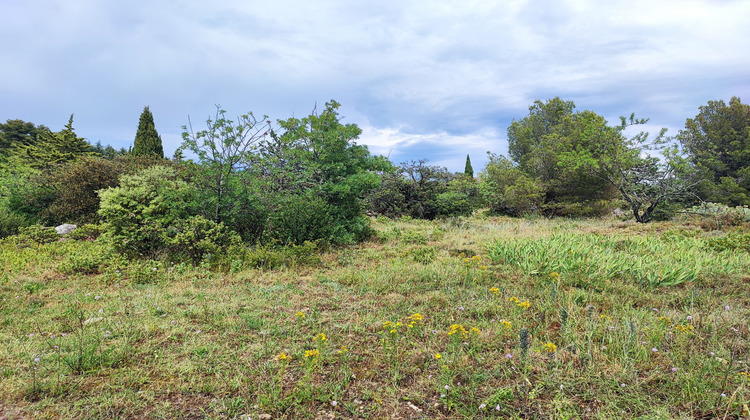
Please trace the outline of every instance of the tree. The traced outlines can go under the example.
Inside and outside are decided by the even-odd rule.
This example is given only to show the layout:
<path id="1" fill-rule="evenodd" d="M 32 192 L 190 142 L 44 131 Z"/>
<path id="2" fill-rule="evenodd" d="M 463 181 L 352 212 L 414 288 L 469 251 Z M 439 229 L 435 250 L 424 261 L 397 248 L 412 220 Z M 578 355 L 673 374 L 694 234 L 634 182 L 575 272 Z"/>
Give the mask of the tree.
<path id="1" fill-rule="evenodd" d="M 231 226 L 242 190 L 238 174 L 249 169 L 256 157 L 255 150 L 258 141 L 269 135 L 271 122 L 265 116 L 259 120 L 251 112 L 237 117 L 236 121 L 225 117 L 226 111 L 217 106 L 215 115 L 206 119 L 206 129 L 195 132 L 190 121 L 187 126 L 183 126 L 183 142 L 177 153 L 182 154 L 185 149 L 195 154 L 201 166 L 193 175 L 193 180 L 197 185 L 202 197 L 200 201 L 202 205 L 199 213 L 217 223 L 226 222 Z"/>
<path id="2" fill-rule="evenodd" d="M 317 208 L 330 210 L 332 229 L 331 238 L 321 238 L 343 243 L 363 240 L 369 233 L 369 224 L 364 214 L 362 197 L 380 184 L 378 172 L 387 169 L 390 165 L 384 158 L 371 155 L 366 146 L 355 143 L 362 130 L 354 124 L 342 124 L 338 111 L 340 104 L 332 100 L 325 104 L 325 109 L 319 113 L 314 110 L 310 115 L 301 119 L 292 118 L 278 122 L 284 132 L 279 135 L 273 134 L 270 141 L 263 143 L 261 153 L 263 173 L 270 178 L 274 190 L 288 194 L 315 194 L 328 205 Z"/>
<path id="3" fill-rule="evenodd" d="M 545 102 L 537 100 L 529 108 L 529 114 L 521 120 L 512 122 L 508 129 L 509 157 L 518 164 L 523 172 L 544 182 L 556 178 L 557 174 L 556 155 L 554 149 L 560 136 L 561 125 L 564 118 L 574 114 L 575 104 L 571 101 L 563 101 L 558 96 Z"/>
<path id="4" fill-rule="evenodd" d="M 610 201 L 618 193 L 605 181 L 592 175 L 580 167 L 560 164 L 560 155 L 575 148 L 578 140 L 590 124 L 590 118 L 596 118 L 598 123 L 606 125 L 606 120 L 590 111 L 576 112 L 573 101 L 564 101 L 559 98 L 554 98 L 544 102 L 536 100 L 529 110 L 529 115 L 520 120 L 513 122 L 508 129 L 509 149 L 509 156 L 521 172 L 534 181 L 535 185 L 542 188 L 544 192 L 544 199 L 541 208 L 546 214 L 556 214 L 582 216 L 599 214 L 606 207 L 600 203 Z"/>
<path id="5" fill-rule="evenodd" d="M 38 131 L 36 142 L 29 144 L 17 145 L 12 152 L 12 158 L 17 159 L 18 163 L 37 169 L 45 169 L 55 165 L 75 160 L 77 157 L 95 154 L 90 144 L 83 138 L 78 137 L 75 132 L 73 126 L 73 115 L 71 115 L 68 122 L 61 131 L 55 133 L 48 130 L 44 130 Z"/>
<path id="6" fill-rule="evenodd" d="M 470 156 L 467 154 L 464 173 L 467 177 L 473 178 L 474 176 L 474 171 L 471 164 Z"/>
<path id="7" fill-rule="evenodd" d="M 709 101 L 707 105 L 701 106 L 699 114 L 694 118 L 686 120 L 685 128 L 679 132 L 678 137 L 689 157 L 690 161 L 704 178 L 699 191 L 701 198 L 730 205 L 750 205 L 750 105 L 742 104 L 740 98 L 732 97 L 728 106 L 722 101 Z"/>
<path id="8" fill-rule="evenodd" d="M 658 206 L 674 200 L 678 200 L 690 194 L 694 185 L 690 180 L 688 168 L 676 145 L 665 137 L 666 129 L 662 129 L 656 137 L 651 138 L 647 132 L 641 132 L 630 138 L 624 137 L 623 132 L 630 126 L 645 124 L 648 119 L 636 119 L 633 113 L 628 120 L 621 116 L 621 125 L 613 127 L 607 126 L 605 121 L 596 114 L 587 112 L 579 115 L 581 121 L 579 126 L 583 128 L 574 147 L 568 149 L 560 155 L 560 166 L 575 169 L 582 169 L 614 186 L 629 205 L 637 222 L 644 223 L 651 221 Z M 658 152 L 662 156 L 653 156 Z"/>
<path id="9" fill-rule="evenodd" d="M 153 116 L 148 106 L 145 106 L 140 116 L 138 127 L 135 138 L 132 153 L 137 156 L 144 155 L 154 155 L 163 158 L 164 156 L 162 140 L 155 127 Z"/>
<path id="10" fill-rule="evenodd" d="M 543 203 L 544 197 L 544 189 L 538 181 L 528 176 L 522 171 L 510 160 L 504 156 L 488 153 L 489 161 L 485 168 L 480 175 L 480 192 L 491 213 L 515 216 L 521 216 L 531 214 L 539 211 Z"/>
<path id="11" fill-rule="evenodd" d="M 28 145 L 35 143 L 40 132 L 49 131 L 44 125 L 36 126 L 32 123 L 16 119 L 14 120 L 7 120 L 6 123 L 0 123 L 0 156 L 7 156 L 14 147 Z"/>

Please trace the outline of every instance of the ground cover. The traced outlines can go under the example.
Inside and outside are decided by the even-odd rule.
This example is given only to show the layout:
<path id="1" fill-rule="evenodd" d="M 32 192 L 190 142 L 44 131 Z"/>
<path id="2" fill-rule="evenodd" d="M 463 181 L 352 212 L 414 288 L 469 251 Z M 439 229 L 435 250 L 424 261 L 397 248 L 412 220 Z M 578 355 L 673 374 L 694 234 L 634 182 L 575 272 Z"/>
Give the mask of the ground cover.
<path id="1" fill-rule="evenodd" d="M 742 245 L 748 228 L 732 227 L 730 234 L 688 222 L 663 222 L 644 225 L 614 220 L 534 220 L 477 217 L 436 222 L 374 219 L 376 238 L 359 246 L 324 250 L 303 246 L 284 253 L 265 248 L 220 268 L 124 260 L 99 242 L 72 240 L 42 244 L 5 240 L 0 248 L 0 417 L 13 418 L 730 418 L 747 417 L 750 400 L 750 255 Z"/>

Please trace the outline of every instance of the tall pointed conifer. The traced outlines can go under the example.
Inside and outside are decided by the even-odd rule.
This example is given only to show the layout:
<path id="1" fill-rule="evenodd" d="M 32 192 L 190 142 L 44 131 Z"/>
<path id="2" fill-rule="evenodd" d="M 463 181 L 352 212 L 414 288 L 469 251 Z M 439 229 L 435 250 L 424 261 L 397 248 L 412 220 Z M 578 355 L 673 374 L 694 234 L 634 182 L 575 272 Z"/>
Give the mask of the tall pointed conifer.
<path id="1" fill-rule="evenodd" d="M 164 157 L 163 147 L 161 138 L 157 131 L 156 131 L 152 113 L 150 111 L 148 106 L 145 106 L 143 111 L 140 116 L 139 123 L 132 151 L 132 154 L 137 156 L 144 155 L 155 155 L 162 158 Z"/>
<path id="2" fill-rule="evenodd" d="M 469 155 L 467 154 L 466 162 L 465 167 L 465 172 L 464 170 L 465 175 L 471 178 L 475 177 L 474 176 L 474 172 L 471 163 Z"/>

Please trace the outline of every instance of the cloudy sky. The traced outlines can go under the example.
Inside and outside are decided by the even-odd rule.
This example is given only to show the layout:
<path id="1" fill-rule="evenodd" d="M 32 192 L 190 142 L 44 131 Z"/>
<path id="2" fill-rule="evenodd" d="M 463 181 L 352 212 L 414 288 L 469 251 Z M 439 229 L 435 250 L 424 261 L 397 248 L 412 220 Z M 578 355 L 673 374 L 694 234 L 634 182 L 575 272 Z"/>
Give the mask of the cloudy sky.
<path id="1" fill-rule="evenodd" d="M 525 117 L 533 100 L 558 97 L 575 102 L 579 110 L 591 109 L 614 123 L 619 115 L 649 116 L 654 129 L 664 126 L 673 134 L 708 101 L 737 96 L 750 103 L 750 0 L 641 0 L 617 1 L 550 0 L 464 1 L 423 0 L 209 1 L 179 0 L 1 0 L 0 9 L 0 121 L 20 119 L 60 130 L 74 112 L 76 132 L 90 141 L 121 147 L 131 146 L 143 106 L 149 105 L 169 156 L 180 143 L 181 126 L 188 121 L 204 121 L 218 103 L 233 116 L 250 111 L 276 119 L 305 116 L 332 98 L 341 103 L 345 123 L 357 123 L 364 131 L 358 142 L 396 162 L 423 158 L 454 171 L 462 171 L 466 154 L 470 154 L 476 172 L 484 165 L 486 152 L 507 153 L 507 127 L 513 120 Z"/>

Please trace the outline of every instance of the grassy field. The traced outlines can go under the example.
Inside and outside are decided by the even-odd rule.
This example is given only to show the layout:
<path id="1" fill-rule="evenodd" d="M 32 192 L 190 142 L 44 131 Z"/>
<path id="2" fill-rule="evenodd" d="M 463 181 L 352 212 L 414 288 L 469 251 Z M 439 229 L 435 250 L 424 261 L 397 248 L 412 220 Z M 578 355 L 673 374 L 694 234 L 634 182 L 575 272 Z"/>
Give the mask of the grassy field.
<path id="1" fill-rule="evenodd" d="M 97 242 L 69 240 L 42 245 L 5 241 L 0 248 L 0 418 L 324 418 L 750 418 L 750 252 L 727 244 L 725 233 L 691 223 L 654 223 L 646 225 L 617 221 L 523 220 L 500 218 L 473 218 L 438 222 L 374 219 L 377 239 L 354 247 L 312 252 L 310 246 L 280 253 L 267 249 L 265 259 L 232 261 L 225 270 L 122 259 Z M 275 268 L 250 268 L 266 260 Z M 740 228 L 737 239 L 749 232 Z"/>

